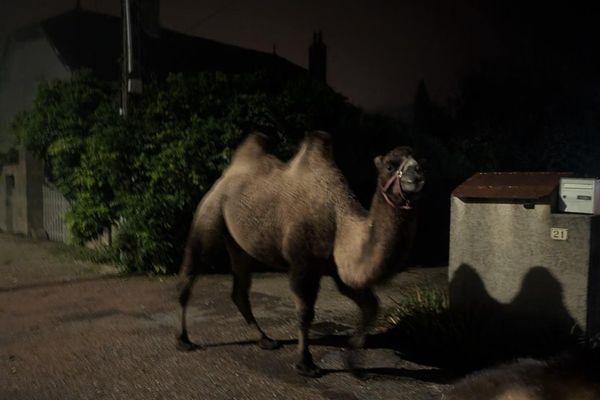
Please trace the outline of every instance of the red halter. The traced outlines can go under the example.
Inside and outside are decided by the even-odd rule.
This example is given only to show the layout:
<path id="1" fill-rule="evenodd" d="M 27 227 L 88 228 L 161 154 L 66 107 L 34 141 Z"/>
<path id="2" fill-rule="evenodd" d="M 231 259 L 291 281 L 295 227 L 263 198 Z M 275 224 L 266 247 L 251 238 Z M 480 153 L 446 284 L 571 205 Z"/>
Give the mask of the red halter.
<path id="1" fill-rule="evenodd" d="M 401 184 L 401 179 L 403 175 L 403 169 L 407 163 L 407 159 L 405 159 L 400 166 L 388 180 L 382 188 L 382 194 L 385 200 L 391 207 L 395 209 L 396 205 L 391 201 L 386 192 L 392 186 L 396 189 L 400 196 L 406 203 L 400 208 L 405 209 L 411 209 L 410 203 L 408 199 L 404 195 Z"/>

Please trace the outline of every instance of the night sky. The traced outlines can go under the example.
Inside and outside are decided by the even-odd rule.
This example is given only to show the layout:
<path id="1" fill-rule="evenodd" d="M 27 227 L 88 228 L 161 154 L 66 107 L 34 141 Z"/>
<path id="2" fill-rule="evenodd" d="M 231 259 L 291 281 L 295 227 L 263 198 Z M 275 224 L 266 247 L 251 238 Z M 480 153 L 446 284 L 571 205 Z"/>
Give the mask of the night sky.
<path id="1" fill-rule="evenodd" d="M 161 24 L 166 28 L 270 53 L 275 45 L 278 54 L 302 66 L 307 66 L 309 45 L 314 30 L 322 30 L 328 49 L 328 82 L 356 104 L 370 110 L 396 112 L 411 104 L 419 81 L 423 78 L 433 99 L 444 104 L 456 91 L 460 79 L 468 73 L 485 65 L 500 69 L 516 65 L 556 76 L 557 80 L 578 82 L 600 72 L 598 57 L 600 53 L 600 16 L 597 5 L 594 9 L 570 1 L 561 7 L 538 1 L 520 2 L 515 1 L 489 2 L 467 0 L 445 1 L 428 0 L 422 1 L 260 0 L 162 0 L 161 5 Z M 65 11 L 75 6 L 76 1 L 1 0 L 0 31 L 7 31 Z M 120 2 L 116 0 L 83 0 L 80 5 L 85 9 L 116 15 L 120 14 Z"/>

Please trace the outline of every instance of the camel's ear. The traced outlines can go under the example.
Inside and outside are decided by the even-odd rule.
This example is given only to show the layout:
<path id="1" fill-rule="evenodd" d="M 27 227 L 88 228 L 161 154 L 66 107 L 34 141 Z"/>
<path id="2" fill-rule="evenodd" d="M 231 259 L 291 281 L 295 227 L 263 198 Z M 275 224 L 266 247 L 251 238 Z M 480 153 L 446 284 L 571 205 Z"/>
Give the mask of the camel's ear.
<path id="1" fill-rule="evenodd" d="M 383 168 L 382 167 L 382 156 L 377 156 L 376 158 L 375 156 L 374 162 L 375 166 L 379 169 Z"/>

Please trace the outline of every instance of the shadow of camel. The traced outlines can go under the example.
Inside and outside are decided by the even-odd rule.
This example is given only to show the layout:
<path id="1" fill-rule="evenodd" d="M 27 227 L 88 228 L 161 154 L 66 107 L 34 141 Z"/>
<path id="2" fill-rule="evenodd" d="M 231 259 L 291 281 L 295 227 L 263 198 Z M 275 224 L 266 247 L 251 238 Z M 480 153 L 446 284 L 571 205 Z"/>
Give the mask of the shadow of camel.
<path id="1" fill-rule="evenodd" d="M 547 268 L 540 266 L 531 267 L 524 277 L 519 292 L 510 303 L 506 304 L 498 302 L 488 293 L 482 280 L 473 267 L 463 263 L 455 272 L 450 283 L 450 303 L 454 309 L 463 310 L 477 310 L 488 313 L 502 322 L 497 328 L 516 329 L 520 332 L 528 332 L 532 334 L 540 334 L 540 328 L 548 328 L 553 329 L 551 333 L 582 334 L 582 330 L 565 306 L 562 285 Z"/>
<path id="2" fill-rule="evenodd" d="M 545 357 L 554 355 L 562 351 L 574 348 L 583 336 L 583 330 L 569 312 L 565 305 L 562 285 L 547 268 L 540 266 L 531 267 L 523 278 L 519 291 L 510 303 L 502 303 L 494 299 L 487 291 L 482 279 L 470 265 L 463 264 L 456 270 L 450 283 L 450 312 L 460 317 L 465 325 L 463 347 L 472 351 L 463 355 L 464 364 L 470 369 L 487 366 L 521 357 Z M 461 353 L 449 352 L 459 358 Z"/>
<path id="3" fill-rule="evenodd" d="M 572 400 L 590 400 L 600 398 L 600 348 L 597 335 L 585 334 L 568 311 L 564 303 L 562 286 L 546 268 L 537 266 L 530 269 L 524 278 L 521 290 L 509 304 L 501 304 L 490 297 L 483 287 L 483 283 L 472 267 L 463 264 L 458 269 L 452 282 L 454 290 L 473 290 L 468 297 L 458 296 L 454 300 L 459 308 L 469 307 L 475 299 L 479 299 L 491 313 L 499 318 L 502 324 L 506 324 L 505 332 L 514 331 L 530 340 L 544 341 L 552 346 L 541 346 L 535 351 L 519 349 L 518 358 L 471 374 L 447 389 L 444 395 L 447 400 L 488 400 L 502 398 Z M 598 316 L 588 316 L 587 320 L 589 333 L 596 331 L 588 325 Z M 588 309 L 597 310 L 588 298 Z M 592 293 L 592 301 L 598 301 Z"/>
<path id="4" fill-rule="evenodd" d="M 545 267 L 534 266 L 525 274 L 519 291 L 510 303 L 506 304 L 495 300 L 486 289 L 482 279 L 471 266 L 464 264 L 457 269 L 450 283 L 450 307 L 443 306 L 433 309 L 423 306 L 418 306 L 399 317 L 393 328 L 381 334 L 372 336 L 367 341 L 367 347 L 387 347 L 396 351 L 405 359 L 421 364 L 465 373 L 520 357 L 547 357 L 565 350 L 576 348 L 583 332 L 564 304 L 562 285 Z"/>
<path id="5" fill-rule="evenodd" d="M 351 374 L 362 379 L 395 378 L 407 378 L 431 383 L 446 384 L 463 376 L 461 372 L 438 369 L 414 369 L 387 367 L 380 367 L 370 368 L 356 366 L 352 367 L 342 368 L 337 369 L 331 368 L 326 368 L 322 369 L 322 376 L 340 373 L 344 373 Z M 348 349 L 351 336 L 350 334 L 326 334 L 315 337 L 309 339 L 311 345 Z M 235 346 L 256 346 L 256 340 L 242 340 L 240 341 L 233 341 L 203 344 L 194 349 L 196 351 L 205 349 Z M 393 349 L 393 346 L 386 345 L 380 338 L 381 335 L 369 335 L 367 339 L 364 349 Z M 348 350 L 346 354 L 352 365 L 357 365 L 356 360 L 358 358 L 356 352 L 352 350 Z M 297 339 L 277 340 L 281 346 L 294 346 L 298 343 Z"/>

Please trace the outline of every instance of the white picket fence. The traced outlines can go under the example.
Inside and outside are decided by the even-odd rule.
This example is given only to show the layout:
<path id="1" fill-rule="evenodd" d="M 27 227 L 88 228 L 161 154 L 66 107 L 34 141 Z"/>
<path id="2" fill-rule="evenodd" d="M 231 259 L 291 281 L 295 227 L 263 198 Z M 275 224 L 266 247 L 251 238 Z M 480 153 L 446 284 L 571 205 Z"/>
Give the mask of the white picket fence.
<path id="1" fill-rule="evenodd" d="M 65 222 L 65 215 L 70 207 L 69 203 L 59 190 L 51 184 L 47 182 L 43 184 L 43 217 L 44 229 L 48 235 L 48 238 L 53 241 L 63 242 L 67 242 L 67 230 Z"/>

